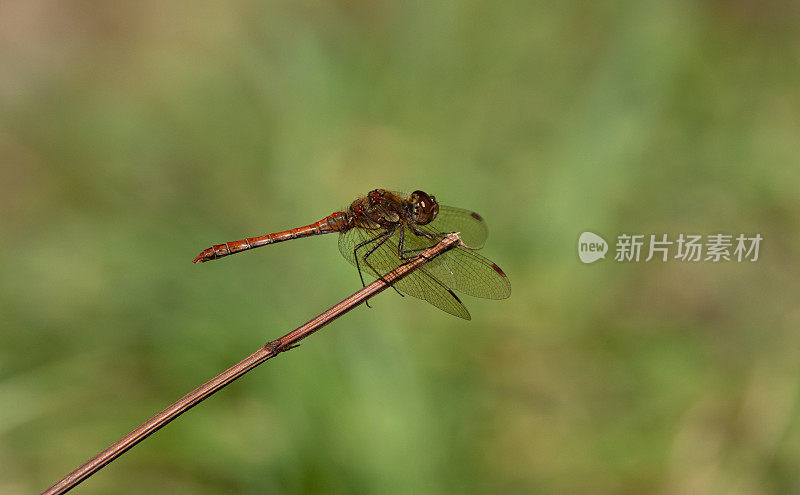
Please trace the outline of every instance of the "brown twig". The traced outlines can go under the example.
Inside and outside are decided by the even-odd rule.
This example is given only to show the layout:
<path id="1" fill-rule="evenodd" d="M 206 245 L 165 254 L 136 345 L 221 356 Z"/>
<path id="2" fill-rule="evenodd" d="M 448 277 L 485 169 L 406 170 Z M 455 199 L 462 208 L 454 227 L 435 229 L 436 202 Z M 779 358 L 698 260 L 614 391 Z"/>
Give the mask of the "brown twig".
<path id="1" fill-rule="evenodd" d="M 48 495 L 65 493 L 156 431 L 191 408 L 265 361 L 296 346 L 299 341 L 305 338 L 345 313 L 391 286 L 395 282 L 442 253 L 458 245 L 460 240 L 457 234 L 450 234 L 437 244 L 421 253 L 418 257 L 387 274 L 286 335 L 268 343 L 246 358 L 197 388 L 174 403 L 73 471 L 42 493 Z"/>

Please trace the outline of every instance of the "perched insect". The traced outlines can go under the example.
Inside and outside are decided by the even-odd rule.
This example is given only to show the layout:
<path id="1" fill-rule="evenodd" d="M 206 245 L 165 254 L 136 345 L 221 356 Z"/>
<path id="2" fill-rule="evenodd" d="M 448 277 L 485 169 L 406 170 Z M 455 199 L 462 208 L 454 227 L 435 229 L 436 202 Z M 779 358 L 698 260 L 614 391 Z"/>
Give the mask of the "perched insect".
<path id="1" fill-rule="evenodd" d="M 194 262 L 206 262 L 246 250 L 282 241 L 335 232 L 339 233 L 339 249 L 342 255 L 357 268 L 364 286 L 364 273 L 379 278 L 416 256 L 421 251 L 437 243 L 446 233 L 459 232 L 463 244 L 441 255 L 392 285 L 398 292 L 422 299 L 442 310 L 465 319 L 470 319 L 470 314 L 453 290 L 474 296 L 493 299 L 504 299 L 510 295 L 510 284 L 505 274 L 497 265 L 475 252 L 484 245 L 487 235 L 486 224 L 480 215 L 470 211 L 438 204 L 434 197 L 418 190 L 409 195 L 382 189 L 375 189 L 352 203 L 347 210 L 333 213 L 313 224 L 267 235 L 219 244 L 206 249 L 195 258 Z"/>

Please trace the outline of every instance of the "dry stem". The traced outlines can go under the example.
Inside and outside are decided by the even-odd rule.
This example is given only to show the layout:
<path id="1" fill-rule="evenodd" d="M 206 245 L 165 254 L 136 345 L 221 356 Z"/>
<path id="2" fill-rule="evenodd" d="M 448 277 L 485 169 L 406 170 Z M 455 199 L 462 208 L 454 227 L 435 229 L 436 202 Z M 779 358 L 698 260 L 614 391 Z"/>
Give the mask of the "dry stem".
<path id="1" fill-rule="evenodd" d="M 186 395 L 117 441 L 43 492 L 48 495 L 65 493 L 156 431 L 188 410 L 268 359 L 294 347 L 302 340 L 345 313 L 391 286 L 395 282 L 442 253 L 458 245 L 460 240 L 457 234 L 450 234 L 437 244 L 421 253 L 418 257 L 387 274 L 381 279 L 375 281 L 296 329 L 280 338 L 268 343 L 249 356 Z"/>

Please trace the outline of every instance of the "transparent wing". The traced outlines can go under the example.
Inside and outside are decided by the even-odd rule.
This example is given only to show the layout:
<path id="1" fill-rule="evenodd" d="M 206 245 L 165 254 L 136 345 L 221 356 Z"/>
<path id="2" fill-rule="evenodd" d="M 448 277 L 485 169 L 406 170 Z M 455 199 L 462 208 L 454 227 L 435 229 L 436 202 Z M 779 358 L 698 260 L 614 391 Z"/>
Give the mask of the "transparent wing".
<path id="1" fill-rule="evenodd" d="M 340 252 L 351 263 L 357 266 L 366 277 L 376 278 L 391 271 L 408 260 L 401 259 L 399 245 L 402 234 L 405 249 L 422 249 L 430 246 L 439 241 L 416 236 L 403 225 L 385 241 L 381 234 L 385 231 L 354 228 L 340 235 L 339 244 Z M 439 260 L 440 256 L 395 283 L 394 287 L 400 292 L 423 300 L 448 313 L 468 320 L 471 319 L 469 312 L 456 295 L 427 268 Z M 374 250 L 367 257 L 365 263 L 363 258 L 370 250 Z M 409 253 L 406 258 L 414 257 L 417 253 Z M 361 244 L 356 255 L 353 251 Z M 412 247 L 406 244 L 410 240 Z"/>
<path id="2" fill-rule="evenodd" d="M 506 275 L 496 264 L 468 248 L 462 246 L 449 251 L 432 262 L 429 271 L 448 286 L 458 291 L 472 296 L 491 299 L 504 299 L 510 296 L 510 283 Z"/>
<path id="3" fill-rule="evenodd" d="M 449 287 L 463 293 L 474 296 L 491 299 L 503 299 L 510 296 L 510 284 L 506 275 L 495 263 L 477 253 L 469 247 L 460 246 L 446 252 L 424 266 L 429 272 Z M 404 237 L 404 249 L 408 256 L 414 255 L 422 249 L 429 247 L 440 240 L 441 236 L 427 226 L 420 226 L 419 229 L 431 235 L 437 235 L 432 239 L 407 233 Z"/>
<path id="4" fill-rule="evenodd" d="M 435 219 L 429 224 L 425 226 L 428 230 L 442 233 L 459 232 L 462 240 L 467 246 L 477 249 L 482 247 L 486 240 L 488 233 L 486 223 L 481 216 L 472 211 L 444 205 L 439 205 L 439 211 Z"/>

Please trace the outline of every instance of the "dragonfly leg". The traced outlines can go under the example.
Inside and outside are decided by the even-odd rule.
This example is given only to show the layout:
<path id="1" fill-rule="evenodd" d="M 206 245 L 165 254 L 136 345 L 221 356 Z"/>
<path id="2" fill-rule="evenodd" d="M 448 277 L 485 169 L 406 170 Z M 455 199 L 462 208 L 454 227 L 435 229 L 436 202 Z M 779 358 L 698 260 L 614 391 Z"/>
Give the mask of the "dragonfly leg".
<path id="1" fill-rule="evenodd" d="M 404 247 L 404 235 L 405 229 L 403 229 L 400 234 L 399 245 L 399 259 L 406 261 L 413 259 L 415 256 L 406 257 L 407 254 L 412 253 L 419 252 L 429 248 L 431 246 L 415 249 L 406 250 Z M 425 237 L 429 239 L 433 239 L 444 238 L 447 234 L 442 233 L 440 234 L 430 234 L 415 228 L 416 227 L 411 227 L 415 234 Z"/>
<path id="2" fill-rule="evenodd" d="M 361 270 L 361 268 L 359 265 L 359 257 L 357 251 L 361 248 L 371 243 L 380 239 L 385 236 L 385 233 L 382 233 L 370 239 L 364 241 L 355 246 L 354 251 L 353 249 L 355 263 L 359 274 L 362 285 L 362 287 L 366 287 Z"/>
<path id="3" fill-rule="evenodd" d="M 396 226 L 391 230 L 387 230 L 385 234 L 382 234 L 383 239 L 370 249 L 362 258 L 365 263 L 378 277 L 382 281 L 387 282 L 383 279 L 383 275 L 377 271 L 367 259 L 368 255 L 369 256 L 389 239 L 395 232 L 397 227 Z M 400 293 L 392 283 L 391 286 L 400 296 L 404 296 L 404 294 Z M 374 240 L 382 236 L 379 236 L 372 240 Z"/>
<path id="4" fill-rule="evenodd" d="M 429 239 L 440 239 L 445 237 L 448 233 L 433 234 L 422 230 L 412 223 L 409 223 L 409 226 L 414 233 L 418 236 L 425 237 Z"/>
<path id="5" fill-rule="evenodd" d="M 372 238 L 364 241 L 355 246 L 354 250 L 353 250 L 356 267 L 359 274 L 360 280 L 362 284 L 362 288 L 366 286 L 361 269 L 359 265 L 359 257 L 357 251 L 361 248 L 381 238 L 384 234 L 380 234 Z M 368 300 L 365 303 L 367 307 L 371 307 Z"/>

